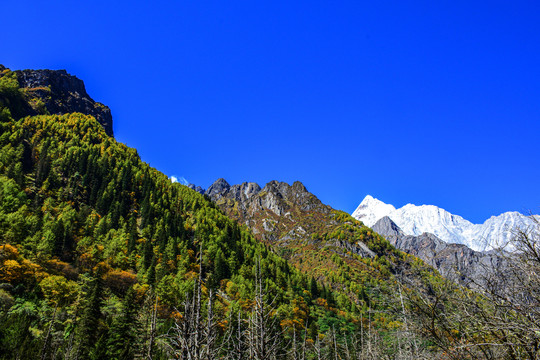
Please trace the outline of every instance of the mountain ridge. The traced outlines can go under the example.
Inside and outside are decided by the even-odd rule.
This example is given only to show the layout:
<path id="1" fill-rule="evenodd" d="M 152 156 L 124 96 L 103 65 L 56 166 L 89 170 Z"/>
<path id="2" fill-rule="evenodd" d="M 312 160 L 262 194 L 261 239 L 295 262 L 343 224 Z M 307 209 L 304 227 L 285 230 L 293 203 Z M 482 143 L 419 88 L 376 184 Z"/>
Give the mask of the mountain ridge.
<path id="1" fill-rule="evenodd" d="M 487 274 L 494 268 L 499 268 L 505 265 L 505 259 L 500 252 L 494 251 L 486 251 L 482 252 L 476 251 L 462 244 L 448 243 L 440 239 L 435 235 L 429 232 L 425 232 L 419 235 L 406 235 L 387 215 L 379 220 L 372 226 L 373 230 L 386 238 L 395 247 L 419 258 L 436 269 L 446 278 L 454 281 L 459 284 L 474 287 L 484 283 Z"/>
<path id="2" fill-rule="evenodd" d="M 368 226 L 372 226 L 386 215 L 396 223 L 405 234 L 418 236 L 425 232 L 432 233 L 442 240 L 448 243 L 463 244 L 476 251 L 484 251 L 504 247 L 510 247 L 509 242 L 514 235 L 513 231 L 517 229 L 526 230 L 533 227 L 534 220 L 518 212 L 507 212 L 491 217 L 481 224 L 475 224 L 458 215 L 453 214 L 435 205 L 419 205 L 409 204 L 397 209 L 393 206 L 385 203 L 368 195 L 353 212 L 352 217 L 364 222 Z"/>
<path id="3" fill-rule="evenodd" d="M 299 272 L 284 257 L 256 239 L 250 230 L 225 214 L 206 196 L 172 180 L 141 160 L 136 150 L 116 141 L 93 116 L 77 113 L 58 115 L 45 114 L 14 119 L 9 103 L 0 103 L 0 234 L 0 359 L 47 359 L 72 356 L 81 359 L 137 359 L 141 358 L 164 359 L 176 358 L 182 347 L 168 340 L 172 331 L 194 312 L 202 315 L 196 325 L 197 332 L 203 321 L 215 323 L 216 340 L 227 340 L 222 347 L 212 342 L 216 355 L 207 358 L 223 358 L 231 352 L 226 331 L 249 331 L 248 322 L 256 308 L 257 301 L 268 310 L 267 316 L 280 343 L 279 351 L 288 351 L 289 343 L 281 339 L 286 329 L 297 331 L 307 328 L 313 341 L 334 327 L 346 325 L 351 332 L 364 325 L 359 321 L 366 318 L 364 306 L 378 302 L 376 296 L 363 292 L 363 284 L 356 284 L 354 302 L 315 279 L 310 272 Z M 305 205 L 316 204 L 301 183 L 290 185 L 274 181 L 265 186 L 268 196 L 260 196 L 261 206 L 266 206 L 272 214 L 283 212 L 295 195 L 303 195 Z M 223 180 L 214 186 L 216 194 L 232 188 L 240 198 L 259 197 L 261 188 L 250 184 L 231 186 Z M 7 78 L 0 78 L 0 95 L 13 88 L 12 94 L 21 95 L 10 72 Z M 372 328 L 388 329 L 391 316 L 385 317 L 380 308 L 381 317 L 369 321 Z M 166 341 L 164 348 L 153 346 L 153 337 Z M 342 262 L 335 262 L 336 272 L 347 273 Z M 236 342 L 241 346 L 245 343 L 243 337 Z M 187 304 L 197 298 L 197 305 Z M 322 258 L 323 265 L 331 260 Z"/>
<path id="4" fill-rule="evenodd" d="M 271 181 L 263 187 L 249 182 L 233 185 L 220 178 L 204 193 L 199 186 L 179 184 L 141 160 L 136 150 L 116 141 L 94 115 L 77 112 L 54 116 L 32 93 L 49 90 L 37 88 L 20 89 L 16 73 L 2 70 L 0 79 L 0 231 L 0 359 L 47 359 L 58 358 L 95 359 L 248 358 L 261 359 L 437 359 L 480 344 L 509 343 L 506 325 L 501 340 L 490 327 L 488 336 L 479 338 L 475 319 L 470 316 L 454 319 L 452 298 L 462 292 L 419 259 L 395 248 L 389 241 L 346 213 L 324 204 L 301 183 Z M 396 245 L 411 243 L 425 255 L 444 247 L 475 253 L 463 245 L 446 244 L 433 235 L 407 236 L 388 216 L 373 225 L 379 232 L 398 237 Z M 484 299 L 472 293 L 473 305 L 470 315 L 485 308 Z M 525 325 L 509 340 L 529 338 Z M 462 325 L 464 318 L 473 324 L 472 336 Z M 39 114 L 13 118 L 23 110 Z M 492 313 L 488 307 L 481 317 L 491 319 Z"/>

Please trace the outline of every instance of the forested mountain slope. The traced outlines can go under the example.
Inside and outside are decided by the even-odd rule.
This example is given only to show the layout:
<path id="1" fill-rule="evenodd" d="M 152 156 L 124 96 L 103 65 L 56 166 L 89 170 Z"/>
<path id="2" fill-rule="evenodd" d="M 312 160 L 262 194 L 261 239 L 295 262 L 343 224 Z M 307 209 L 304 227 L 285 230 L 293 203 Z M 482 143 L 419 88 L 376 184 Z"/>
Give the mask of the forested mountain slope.
<path id="1" fill-rule="evenodd" d="M 332 245 L 318 255 L 313 251 L 303 251 L 306 261 L 319 260 L 319 271 L 307 272 L 301 265 L 297 268 L 255 238 L 247 228 L 230 219 L 206 197 L 178 183 L 171 183 L 167 177 L 141 161 L 136 151 L 116 142 L 93 116 L 77 113 L 14 118 L 13 113 L 22 114 L 34 106 L 17 80 L 18 75 L 4 68 L 0 79 L 0 265 L 0 359 L 62 358 L 71 359 L 190 358 L 288 358 L 295 350 L 337 357 L 336 352 L 363 353 L 365 343 L 388 336 L 401 326 L 379 293 L 389 290 L 390 282 L 379 281 L 392 269 L 386 260 L 377 261 L 378 254 L 389 253 L 398 261 L 402 255 L 380 238 L 351 223 L 351 216 L 314 204 L 313 216 L 324 216 L 310 224 L 328 220 L 337 222 L 330 232 L 311 233 L 315 244 L 327 238 L 352 245 Z M 301 251 L 302 244 L 291 238 L 291 246 L 282 254 L 298 265 L 302 260 L 286 252 Z M 349 239 L 353 236 L 364 236 L 369 247 L 356 247 Z M 395 352 L 396 343 L 390 335 L 384 352 Z M 349 261 L 362 264 L 350 279 Z M 369 330 L 370 337 L 356 337 Z"/>
<path id="2" fill-rule="evenodd" d="M 284 256 L 302 270 L 323 278 L 337 286 L 347 286 L 354 287 L 365 282 L 376 274 L 384 277 L 389 275 L 398 263 L 403 264 L 403 253 L 397 250 L 383 238 L 347 214 L 322 203 L 317 197 L 308 191 L 302 183 L 296 182 L 292 185 L 272 180 L 261 189 L 259 185 L 254 183 L 246 183 L 231 186 L 223 179 L 219 179 L 205 192 L 224 212 L 251 228 L 256 237 L 277 249 Z M 356 264 L 359 269 L 363 269 L 362 279 L 350 279 L 351 273 L 343 261 Z"/>
<path id="3" fill-rule="evenodd" d="M 0 72 L 0 325 L 0 359 L 440 359 L 536 359 L 540 353 L 538 324 L 538 243 L 526 233 L 518 244 L 524 249 L 523 255 L 510 259 L 508 268 L 496 271 L 487 286 L 474 292 L 441 278 L 436 271 L 415 257 L 399 251 L 379 235 L 349 215 L 323 204 L 299 182 L 290 185 L 272 180 L 263 189 L 252 183 L 231 186 L 221 179 L 203 194 L 172 181 L 142 161 L 135 150 L 117 142 L 89 112 L 51 115 L 20 83 L 17 73 L 4 68 Z"/>
<path id="4" fill-rule="evenodd" d="M 283 182 L 271 181 L 262 188 L 257 183 L 245 183 L 231 186 L 223 179 L 219 179 L 211 186 L 205 192 L 225 213 L 251 228 L 256 237 L 274 249 L 303 273 L 308 273 L 331 288 L 338 291 L 337 305 L 341 309 L 346 309 L 353 304 L 353 308 L 361 304 L 364 314 L 374 309 L 379 312 L 376 322 L 384 323 L 392 320 L 388 310 L 395 306 L 400 307 L 396 292 L 403 282 L 421 289 L 421 278 L 425 276 L 438 276 L 432 268 L 427 266 L 421 261 L 396 249 L 384 238 L 348 214 L 334 209 L 324 204 L 298 181 L 290 185 Z"/>

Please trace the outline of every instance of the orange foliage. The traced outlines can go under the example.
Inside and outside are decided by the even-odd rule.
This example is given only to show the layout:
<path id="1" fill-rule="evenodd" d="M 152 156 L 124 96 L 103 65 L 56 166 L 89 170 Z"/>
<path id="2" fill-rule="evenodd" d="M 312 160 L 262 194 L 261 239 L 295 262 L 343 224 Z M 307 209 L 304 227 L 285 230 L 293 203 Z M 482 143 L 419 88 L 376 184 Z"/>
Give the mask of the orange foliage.
<path id="1" fill-rule="evenodd" d="M 15 259 L 19 257 L 19 253 L 17 248 L 9 244 L 5 244 L 0 246 L 0 261 L 7 259 Z"/>
<path id="2" fill-rule="evenodd" d="M 104 274 L 103 278 L 105 285 L 112 289 L 113 291 L 120 292 L 124 292 L 128 290 L 131 286 L 138 282 L 135 274 L 131 272 L 121 270 L 111 269 Z"/>
<path id="3" fill-rule="evenodd" d="M 23 268 L 19 262 L 15 260 L 5 260 L 0 268 L 0 280 L 2 280 L 11 283 L 17 283 L 21 282 L 24 278 L 24 272 Z"/>
<path id="4" fill-rule="evenodd" d="M 29 282 L 42 279 L 47 275 L 38 264 L 36 264 L 22 257 L 16 247 L 9 244 L 0 246 L 0 281 L 15 284 L 23 282 Z"/>
<path id="5" fill-rule="evenodd" d="M 80 255 L 79 260 L 80 263 L 83 268 L 87 269 L 92 267 L 93 259 L 93 257 L 91 253 L 90 253 L 87 252 Z"/>
<path id="6" fill-rule="evenodd" d="M 54 259 L 47 261 L 46 266 L 50 272 L 51 269 L 53 272 L 60 273 L 66 277 L 68 279 L 75 280 L 77 277 L 78 273 L 76 269 L 71 265 L 68 263 L 61 261 L 57 259 Z"/>
<path id="7" fill-rule="evenodd" d="M 328 309 L 328 303 L 326 299 L 319 298 L 315 300 L 315 304 L 318 306 L 325 307 L 323 308 Z"/>
<path id="8" fill-rule="evenodd" d="M 107 263 L 103 261 L 100 261 L 94 266 L 93 271 L 100 274 L 104 274 L 111 270 L 112 269 L 110 265 Z"/>

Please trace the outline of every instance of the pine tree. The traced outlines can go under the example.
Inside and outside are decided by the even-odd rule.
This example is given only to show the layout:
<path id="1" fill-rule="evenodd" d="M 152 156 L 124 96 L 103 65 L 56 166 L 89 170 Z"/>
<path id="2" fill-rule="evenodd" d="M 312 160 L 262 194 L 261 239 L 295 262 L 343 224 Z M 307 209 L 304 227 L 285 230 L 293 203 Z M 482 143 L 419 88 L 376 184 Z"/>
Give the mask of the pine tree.
<path id="1" fill-rule="evenodd" d="M 97 277 L 90 281 L 90 288 L 87 300 L 82 310 L 82 313 L 77 331 L 77 342 L 78 358 L 82 360 L 93 360 L 93 356 L 96 345 L 100 339 L 100 320 L 102 315 L 101 310 L 103 299 L 101 278 Z"/>
<path id="2" fill-rule="evenodd" d="M 313 299 L 317 299 L 319 296 L 319 292 L 317 284 L 314 278 L 312 277 L 311 276 L 309 285 L 312 298 Z"/>
<path id="3" fill-rule="evenodd" d="M 120 315 L 114 319 L 109 332 L 109 337 L 107 343 L 107 359 L 125 360 L 132 359 L 136 351 L 136 335 L 135 335 L 137 311 L 137 305 L 135 301 L 135 293 L 131 287 L 125 297 L 122 304 L 122 311 Z"/>

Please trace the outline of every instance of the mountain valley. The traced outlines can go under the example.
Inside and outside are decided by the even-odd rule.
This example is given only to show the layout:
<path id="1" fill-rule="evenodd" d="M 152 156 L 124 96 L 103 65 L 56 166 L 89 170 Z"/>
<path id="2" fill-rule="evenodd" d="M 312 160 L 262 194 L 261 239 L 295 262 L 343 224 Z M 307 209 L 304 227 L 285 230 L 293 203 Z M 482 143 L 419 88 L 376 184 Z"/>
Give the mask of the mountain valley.
<path id="1" fill-rule="evenodd" d="M 0 359 L 187 359 L 194 360 L 227 359 L 285 360 L 330 359 L 522 359 L 540 356 L 540 333 L 537 327 L 540 262 L 534 256 L 537 232 L 525 233 L 539 219 L 508 212 L 479 226 L 435 206 L 406 206 L 399 209 L 367 196 L 352 216 L 323 203 L 299 181 L 290 184 L 273 180 L 262 187 L 249 181 L 234 186 L 219 178 L 208 189 L 177 183 L 143 161 L 136 150 L 114 140 L 111 109 L 89 97 L 82 81 L 63 70 L 10 70 L 0 65 L 0 324 Z M 500 244 L 514 246 L 504 230 L 516 224 L 523 227 L 519 244 L 530 248 L 512 258 L 490 250 Z M 470 280 L 487 279 L 470 287 Z"/>

